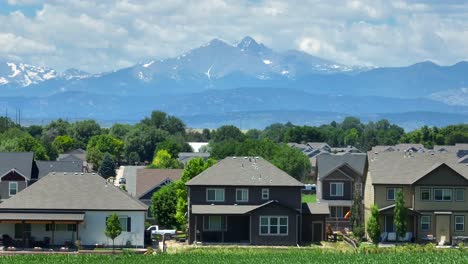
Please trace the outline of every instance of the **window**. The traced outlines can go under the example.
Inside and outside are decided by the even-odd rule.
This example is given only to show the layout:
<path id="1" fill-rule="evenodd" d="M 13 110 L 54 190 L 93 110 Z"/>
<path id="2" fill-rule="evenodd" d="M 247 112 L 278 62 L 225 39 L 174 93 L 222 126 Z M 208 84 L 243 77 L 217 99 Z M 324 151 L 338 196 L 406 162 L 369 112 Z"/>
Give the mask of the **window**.
<path id="1" fill-rule="evenodd" d="M 331 206 L 330 209 L 330 216 L 336 218 L 343 218 L 350 209 L 350 207 L 335 206 Z"/>
<path id="2" fill-rule="evenodd" d="M 269 198 L 269 189 L 264 188 L 263 190 L 262 188 L 262 199 L 264 200 L 268 200 Z"/>
<path id="3" fill-rule="evenodd" d="M 426 231 L 430 230 L 431 222 L 431 216 L 425 215 L 426 216 L 421 216 L 421 229 L 422 231 Z"/>
<path id="4" fill-rule="evenodd" d="M 76 231 L 76 224 L 46 224 L 45 227 L 45 231 L 53 231 L 51 230 L 58 231 Z"/>
<path id="5" fill-rule="evenodd" d="M 431 198 L 431 190 L 429 189 L 421 189 L 420 194 L 420 200 L 423 201 L 429 201 Z"/>
<path id="6" fill-rule="evenodd" d="M 398 192 L 401 191 L 401 188 L 397 188 L 393 187 L 391 188 L 387 188 L 387 200 L 392 201 L 394 201 L 396 198 Z"/>
<path id="7" fill-rule="evenodd" d="M 236 189 L 236 201 L 239 202 L 248 202 L 248 189 Z"/>
<path id="8" fill-rule="evenodd" d="M 126 217 L 119 217 L 120 224 L 122 229 L 122 232 L 131 232 L 131 219 L 132 218 L 124 216 Z"/>
<path id="9" fill-rule="evenodd" d="M 464 196 L 465 190 L 463 189 L 455 189 L 455 201 L 464 201 Z"/>
<path id="10" fill-rule="evenodd" d="M 207 189 L 207 201 L 210 202 L 223 202 L 225 198 L 224 195 L 224 189 Z"/>
<path id="11" fill-rule="evenodd" d="M 23 236 L 28 237 L 30 236 L 31 230 L 31 224 L 27 224 L 17 223 L 19 224 L 15 224 L 15 232 L 14 236 L 16 240 L 17 239 L 23 238 Z"/>
<path id="12" fill-rule="evenodd" d="M 452 199 L 452 189 L 434 189 L 434 200 L 437 201 L 451 201 Z"/>
<path id="13" fill-rule="evenodd" d="M 330 196 L 343 196 L 344 188 L 344 183 L 340 182 L 333 182 L 331 183 L 330 184 Z"/>
<path id="14" fill-rule="evenodd" d="M 455 231 L 459 231 L 463 232 L 464 230 L 464 223 L 465 217 L 463 216 L 455 216 Z"/>
<path id="15" fill-rule="evenodd" d="M 17 194 L 18 190 L 18 183 L 16 182 L 9 182 L 9 196 L 13 196 Z"/>
<path id="16" fill-rule="evenodd" d="M 287 235 L 288 233 L 288 217 L 286 216 L 260 216 L 260 235 Z"/>
<path id="17" fill-rule="evenodd" d="M 204 219 L 204 230 L 207 231 L 225 231 L 226 229 L 226 218 L 225 216 L 211 215 L 209 216 L 205 216 Z"/>

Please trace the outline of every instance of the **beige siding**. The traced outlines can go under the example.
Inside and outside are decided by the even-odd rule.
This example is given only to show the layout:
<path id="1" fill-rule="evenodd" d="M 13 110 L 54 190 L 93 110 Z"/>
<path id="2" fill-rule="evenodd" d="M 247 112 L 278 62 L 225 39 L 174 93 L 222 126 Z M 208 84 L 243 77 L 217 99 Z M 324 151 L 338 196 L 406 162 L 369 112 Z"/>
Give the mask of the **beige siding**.
<path id="1" fill-rule="evenodd" d="M 367 224 L 367 220 L 370 216 L 371 208 L 374 203 L 374 187 L 372 184 L 372 179 L 370 171 L 367 175 L 366 180 L 364 184 L 364 198 L 363 196 L 364 202 L 364 215 L 365 221 Z"/>
<path id="2" fill-rule="evenodd" d="M 412 207 L 413 203 L 413 198 L 412 187 L 408 185 L 374 185 L 374 190 L 375 196 L 374 200 L 375 204 L 377 204 L 379 208 L 381 208 L 395 204 L 395 200 L 387 200 L 387 188 L 391 188 L 395 187 L 398 188 L 402 188 L 405 200 L 405 206 L 408 207 Z"/>
<path id="3" fill-rule="evenodd" d="M 415 186 L 415 209 L 419 211 L 464 211 L 468 210 L 468 188 L 462 186 L 461 189 L 464 189 L 465 194 L 464 201 L 460 202 L 461 201 L 455 201 L 455 189 L 460 189 L 460 187 L 454 186 L 450 187 L 444 186 Z M 434 194 L 433 190 L 438 188 L 452 189 L 452 201 L 434 201 Z M 431 189 L 431 201 L 422 201 L 420 195 L 420 189 Z"/>

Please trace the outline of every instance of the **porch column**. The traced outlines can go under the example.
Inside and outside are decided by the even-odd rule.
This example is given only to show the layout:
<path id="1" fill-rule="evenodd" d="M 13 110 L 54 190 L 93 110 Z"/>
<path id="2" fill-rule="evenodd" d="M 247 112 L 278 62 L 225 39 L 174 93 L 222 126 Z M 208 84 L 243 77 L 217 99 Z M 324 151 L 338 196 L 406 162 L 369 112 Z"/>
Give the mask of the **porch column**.
<path id="1" fill-rule="evenodd" d="M 81 240 L 79 237 L 79 222 L 76 222 L 76 240 Z"/>
<path id="2" fill-rule="evenodd" d="M 249 243 L 252 244 L 252 216 L 250 213 L 249 218 Z"/>
<path id="3" fill-rule="evenodd" d="M 199 242 L 197 240 L 197 233 L 198 227 L 197 223 L 198 215 L 195 215 L 195 225 L 193 229 L 194 230 L 191 230 L 189 229 L 190 232 L 193 232 L 194 237 L 194 241 L 195 243 Z"/>
<path id="4" fill-rule="evenodd" d="M 52 229 L 52 235 L 51 242 L 50 246 L 54 245 L 54 239 L 55 225 L 55 221 L 52 221 L 51 227 Z"/>
<path id="5" fill-rule="evenodd" d="M 23 221 L 21 222 L 22 232 L 22 237 L 23 249 L 26 248 L 26 243 L 25 228 L 26 224 L 25 226 L 25 221 Z"/>

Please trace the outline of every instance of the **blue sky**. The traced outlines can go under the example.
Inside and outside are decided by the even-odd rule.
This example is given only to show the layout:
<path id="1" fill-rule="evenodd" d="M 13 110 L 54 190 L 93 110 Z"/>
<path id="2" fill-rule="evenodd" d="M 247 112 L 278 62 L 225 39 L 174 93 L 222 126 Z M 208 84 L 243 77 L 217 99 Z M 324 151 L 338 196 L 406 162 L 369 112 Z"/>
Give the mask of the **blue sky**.
<path id="1" fill-rule="evenodd" d="M 430 60 L 443 65 L 449 65 L 468 58 L 468 1 L 450 0 L 446 1 L 362 0 L 341 1 L 335 0 L 273 0 L 269 1 L 255 0 L 137 0 L 0 0 L 0 58 L 51 67 L 60 71 L 73 67 L 92 72 L 108 71 L 156 58 L 172 57 L 217 38 L 233 43 L 248 35 L 276 50 L 298 49 L 323 58 L 346 64 L 382 66 L 402 66 L 425 60 Z"/>

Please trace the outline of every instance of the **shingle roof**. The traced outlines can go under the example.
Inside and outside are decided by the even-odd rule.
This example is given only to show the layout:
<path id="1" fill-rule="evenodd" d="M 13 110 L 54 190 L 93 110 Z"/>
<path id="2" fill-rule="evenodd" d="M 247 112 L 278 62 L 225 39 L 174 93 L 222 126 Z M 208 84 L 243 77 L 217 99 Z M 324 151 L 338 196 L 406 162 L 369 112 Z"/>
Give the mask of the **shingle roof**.
<path id="1" fill-rule="evenodd" d="M 337 168 L 343 166 L 341 165 L 347 164 L 362 176 L 365 172 L 365 168 L 367 157 L 366 153 L 350 153 L 338 154 L 322 153 L 316 157 L 317 161 L 318 174 L 317 175 L 320 179 L 326 176 L 331 172 Z"/>
<path id="2" fill-rule="evenodd" d="M 223 186 L 288 186 L 303 187 L 304 185 L 288 174 L 262 158 L 234 157 L 227 157 L 198 175 L 186 183 L 186 185 L 200 185 Z"/>
<path id="3" fill-rule="evenodd" d="M 79 161 L 38 161 L 36 162 L 39 172 L 38 177 L 41 178 L 52 172 L 64 172 L 75 173 L 75 172 L 79 173 L 83 172 L 83 163 Z"/>
<path id="4" fill-rule="evenodd" d="M 136 180 L 136 197 L 140 197 L 153 189 L 168 179 L 172 181 L 180 180 L 183 170 L 184 169 L 149 169 L 141 168 L 137 169 Z"/>
<path id="5" fill-rule="evenodd" d="M 14 169 L 29 179 L 31 179 L 32 168 L 33 164 L 34 152 L 0 152 L 0 176 L 4 175 L 4 174 L 13 169 Z"/>
<path id="6" fill-rule="evenodd" d="M 204 152 L 180 152 L 178 155 L 178 160 L 181 161 L 188 161 L 195 158 L 202 158 L 206 159 L 210 157 L 210 153 Z"/>
<path id="7" fill-rule="evenodd" d="M 331 151 L 331 147 L 325 142 L 308 142 L 307 145 L 315 149 L 330 149 Z"/>
<path id="8" fill-rule="evenodd" d="M 120 210 L 137 211 L 148 210 L 145 205 L 117 187 L 109 183 L 100 176 L 92 174 L 87 174 L 79 175 L 59 173 L 55 174 L 51 173 L 22 191 L 0 204 L 0 210 L 9 209 L 26 209 L 49 210 L 100 210 L 107 211 Z"/>
<path id="9" fill-rule="evenodd" d="M 329 215 L 330 213 L 329 207 L 328 203 L 324 202 L 318 202 L 314 203 L 304 203 L 302 204 L 303 214 L 314 214 Z"/>
<path id="10" fill-rule="evenodd" d="M 372 178 L 372 184 L 411 184 L 443 164 L 445 164 L 463 176 L 468 179 L 468 166 L 465 164 L 457 163 L 457 157 L 452 153 L 413 153 L 409 154 L 400 152 L 384 152 L 376 154 L 369 151 L 369 172 Z"/>
<path id="11" fill-rule="evenodd" d="M 258 205 L 192 205 L 192 214 L 245 214 L 258 208 L 260 206 Z"/>
<path id="12" fill-rule="evenodd" d="M 59 220 L 63 221 L 84 221 L 84 213 L 36 213 L 24 212 L 6 213 L 0 212 L 0 220 L 6 221 L 11 220 L 21 220 L 49 221 Z"/>

